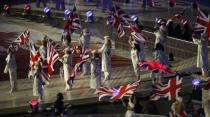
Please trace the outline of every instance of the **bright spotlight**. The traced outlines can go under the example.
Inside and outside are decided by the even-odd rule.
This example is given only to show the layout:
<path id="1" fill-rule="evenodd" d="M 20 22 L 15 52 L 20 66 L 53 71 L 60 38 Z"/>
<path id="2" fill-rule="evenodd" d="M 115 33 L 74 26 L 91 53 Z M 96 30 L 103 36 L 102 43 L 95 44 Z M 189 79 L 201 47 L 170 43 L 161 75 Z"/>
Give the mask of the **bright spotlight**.
<path id="1" fill-rule="evenodd" d="M 198 86 L 201 82 L 201 80 L 199 79 L 193 79 L 192 82 L 193 86 Z"/>
<path id="2" fill-rule="evenodd" d="M 87 11 L 86 14 L 86 18 L 87 16 L 86 22 L 94 22 L 94 16 L 92 11 Z"/>
<path id="3" fill-rule="evenodd" d="M 131 15 L 131 19 L 135 22 L 138 21 L 138 16 L 134 15 L 132 17 Z"/>
<path id="4" fill-rule="evenodd" d="M 64 12 L 64 16 L 67 17 L 69 17 L 71 12 L 71 10 L 70 9 L 66 9 Z"/>
<path id="5" fill-rule="evenodd" d="M 51 16 L 51 11 L 49 7 L 45 7 L 44 10 L 43 10 L 46 16 L 49 17 Z M 44 16 L 43 15 L 43 17 L 44 17 Z"/>

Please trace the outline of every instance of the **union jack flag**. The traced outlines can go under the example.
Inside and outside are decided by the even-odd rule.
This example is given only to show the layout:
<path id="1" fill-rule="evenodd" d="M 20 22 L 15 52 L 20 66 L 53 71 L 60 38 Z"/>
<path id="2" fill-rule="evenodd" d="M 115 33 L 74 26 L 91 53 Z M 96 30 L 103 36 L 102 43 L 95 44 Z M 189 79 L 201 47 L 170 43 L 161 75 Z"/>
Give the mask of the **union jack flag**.
<path id="1" fill-rule="evenodd" d="M 113 16 L 109 16 L 107 22 L 109 24 L 116 28 L 118 33 L 118 37 L 121 38 L 125 35 L 125 32 L 122 25 L 120 21 L 120 18 L 116 15 L 111 15 Z"/>
<path id="2" fill-rule="evenodd" d="M 200 9 L 198 10 L 197 23 L 196 21 L 195 29 L 193 29 L 197 32 L 200 32 L 202 34 L 207 32 L 208 37 L 210 37 L 210 15 L 207 13 L 206 13 Z"/>
<path id="3" fill-rule="evenodd" d="M 53 67 L 55 62 L 59 59 L 59 55 L 56 50 L 55 47 L 57 46 L 55 46 L 53 41 L 49 40 L 47 44 L 47 58 L 48 70 L 48 74 L 49 76 L 52 75 L 52 74 L 54 70 L 54 68 Z"/>
<path id="4" fill-rule="evenodd" d="M 76 30 L 81 28 L 81 24 L 79 16 L 76 9 L 76 6 L 74 6 L 72 11 L 68 20 L 65 21 L 64 26 L 64 30 L 69 30 L 70 27 L 70 32 L 72 33 Z"/>
<path id="5" fill-rule="evenodd" d="M 108 98 L 116 100 L 122 99 L 124 97 L 129 97 L 133 95 L 134 91 L 138 88 L 140 80 L 137 81 L 131 84 L 127 84 L 119 87 L 107 88 L 109 87 L 101 87 L 96 90 L 96 91 L 99 95 L 99 100 L 102 100 L 102 98 L 108 97 Z"/>
<path id="6" fill-rule="evenodd" d="M 41 58 L 41 56 L 38 50 L 37 48 L 36 50 L 34 43 L 32 42 L 29 43 L 30 57 L 30 64 L 29 65 L 30 69 L 33 69 L 36 62 L 40 60 Z"/>
<path id="7" fill-rule="evenodd" d="M 168 67 L 167 66 L 156 61 L 147 61 L 149 62 L 145 61 L 141 61 L 138 63 L 140 67 L 145 68 L 147 68 L 153 72 L 159 72 L 159 71 L 167 73 L 173 73 L 173 71 Z"/>
<path id="8" fill-rule="evenodd" d="M 21 45 L 26 44 L 26 43 L 28 40 L 30 36 L 30 32 L 27 30 L 25 31 L 18 36 L 18 37 L 14 42 L 20 43 L 18 44 Z"/>
<path id="9" fill-rule="evenodd" d="M 129 15 L 128 15 L 118 6 L 116 5 L 115 4 L 111 10 L 111 15 L 112 13 L 116 15 L 120 18 L 123 23 L 128 22 L 132 22 L 132 20 Z"/>
<path id="10" fill-rule="evenodd" d="M 136 25 L 137 24 L 128 23 L 128 30 L 134 38 L 135 40 L 135 41 L 139 42 L 143 42 L 143 44 L 146 40 L 146 38 L 141 32 Z"/>
<path id="11" fill-rule="evenodd" d="M 167 98 L 169 100 L 174 100 L 178 97 L 178 93 L 180 92 L 182 85 L 182 78 L 178 77 L 180 76 L 178 74 L 177 76 L 170 79 L 167 84 L 160 84 L 160 83 L 153 86 L 153 93 L 155 94 L 151 95 L 150 100 L 157 100 L 161 98 Z"/>

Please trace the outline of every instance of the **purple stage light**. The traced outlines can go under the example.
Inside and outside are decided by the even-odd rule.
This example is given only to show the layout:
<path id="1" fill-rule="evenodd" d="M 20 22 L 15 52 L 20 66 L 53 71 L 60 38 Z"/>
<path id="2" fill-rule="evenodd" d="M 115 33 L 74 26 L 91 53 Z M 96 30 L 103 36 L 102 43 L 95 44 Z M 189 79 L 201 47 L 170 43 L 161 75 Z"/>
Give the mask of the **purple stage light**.
<path id="1" fill-rule="evenodd" d="M 66 9 L 64 12 L 65 17 L 66 16 L 69 16 L 71 12 L 71 10 L 70 9 Z"/>
<path id="2" fill-rule="evenodd" d="M 46 14 L 50 12 L 50 8 L 46 7 L 45 6 L 44 11 Z"/>
<path id="3" fill-rule="evenodd" d="M 134 22 L 138 20 L 138 16 L 134 15 L 132 16 L 131 17 L 131 18 Z"/>
<path id="4" fill-rule="evenodd" d="M 87 17 L 89 17 L 93 16 L 93 12 L 91 11 L 87 11 L 86 14 Z"/>
<path id="5" fill-rule="evenodd" d="M 198 86 L 200 84 L 201 80 L 199 79 L 194 79 L 193 78 L 192 83 L 194 86 Z"/>

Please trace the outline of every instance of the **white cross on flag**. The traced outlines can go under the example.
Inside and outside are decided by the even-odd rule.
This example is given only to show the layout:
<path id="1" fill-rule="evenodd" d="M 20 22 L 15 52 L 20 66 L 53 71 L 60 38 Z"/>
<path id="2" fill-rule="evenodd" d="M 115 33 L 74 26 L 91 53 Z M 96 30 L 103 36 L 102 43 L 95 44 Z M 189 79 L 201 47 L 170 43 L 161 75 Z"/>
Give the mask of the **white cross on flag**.
<path id="1" fill-rule="evenodd" d="M 202 32 L 200 33 L 202 34 L 207 32 L 208 37 L 210 37 L 210 15 L 207 13 L 206 13 L 199 9 L 198 12 L 197 20 L 195 28 L 195 32 L 196 31 Z"/>

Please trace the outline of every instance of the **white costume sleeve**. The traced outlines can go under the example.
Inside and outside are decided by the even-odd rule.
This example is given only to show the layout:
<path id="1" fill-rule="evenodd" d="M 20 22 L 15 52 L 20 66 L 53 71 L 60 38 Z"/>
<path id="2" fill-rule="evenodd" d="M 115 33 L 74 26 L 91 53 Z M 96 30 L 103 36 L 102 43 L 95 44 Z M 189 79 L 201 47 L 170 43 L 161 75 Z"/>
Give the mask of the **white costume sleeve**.
<path id="1" fill-rule="evenodd" d="M 103 52 L 106 45 L 105 42 L 102 47 L 99 49 L 98 48 L 98 53 L 102 53 Z"/>

